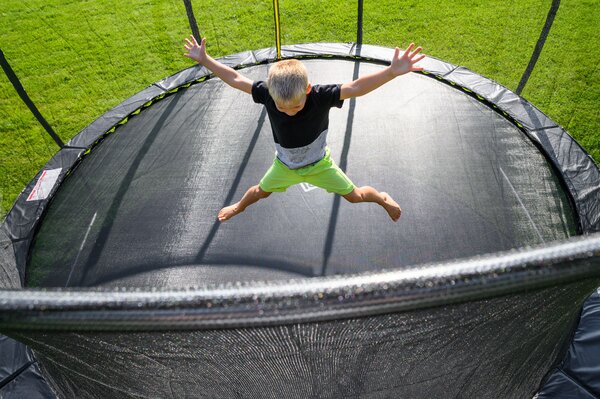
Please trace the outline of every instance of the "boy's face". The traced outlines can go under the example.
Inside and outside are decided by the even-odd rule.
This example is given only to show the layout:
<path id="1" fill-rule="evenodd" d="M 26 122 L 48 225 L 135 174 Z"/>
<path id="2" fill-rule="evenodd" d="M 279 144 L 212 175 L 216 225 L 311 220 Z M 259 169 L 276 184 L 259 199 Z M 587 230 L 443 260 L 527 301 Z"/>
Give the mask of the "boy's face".
<path id="1" fill-rule="evenodd" d="M 289 116 L 294 116 L 304 108 L 306 101 L 306 95 L 304 95 L 301 99 L 293 102 L 289 103 L 282 104 L 276 103 L 276 106 L 279 111 L 288 115 Z"/>
<path id="2" fill-rule="evenodd" d="M 294 116 L 304 108 L 306 101 L 308 93 L 310 93 L 312 87 L 309 83 L 306 92 L 300 99 L 287 103 L 274 103 L 279 111 L 288 115 L 289 116 Z"/>

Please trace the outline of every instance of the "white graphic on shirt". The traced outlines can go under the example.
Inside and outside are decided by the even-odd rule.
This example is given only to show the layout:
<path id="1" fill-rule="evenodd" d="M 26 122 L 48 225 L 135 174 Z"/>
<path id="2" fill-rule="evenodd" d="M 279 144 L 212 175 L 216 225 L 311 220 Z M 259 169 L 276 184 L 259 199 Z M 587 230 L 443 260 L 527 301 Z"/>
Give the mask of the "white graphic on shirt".
<path id="1" fill-rule="evenodd" d="M 306 146 L 295 148 L 285 148 L 275 142 L 276 154 L 280 161 L 284 163 L 289 169 L 297 169 L 319 161 L 325 156 L 326 141 L 328 130 L 324 130 L 313 142 Z"/>

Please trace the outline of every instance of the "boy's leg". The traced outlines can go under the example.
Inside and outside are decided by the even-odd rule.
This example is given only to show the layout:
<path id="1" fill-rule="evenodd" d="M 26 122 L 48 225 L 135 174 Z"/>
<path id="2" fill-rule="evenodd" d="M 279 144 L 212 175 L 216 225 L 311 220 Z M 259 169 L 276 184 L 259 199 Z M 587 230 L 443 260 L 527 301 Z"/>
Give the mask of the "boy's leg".
<path id="1" fill-rule="evenodd" d="M 219 221 L 225 221 L 242 212 L 250 205 L 255 203 L 261 199 L 266 198 L 273 192 L 284 192 L 290 186 L 303 181 L 276 158 L 273 163 L 261 180 L 258 185 L 250 187 L 239 202 L 221 209 L 218 216 Z"/>
<path id="2" fill-rule="evenodd" d="M 399 220 L 402 211 L 399 205 L 385 192 L 379 192 L 371 186 L 364 186 L 362 187 L 356 187 L 349 193 L 342 196 L 351 203 L 368 202 L 375 202 L 384 208 L 387 212 L 392 220 L 395 222 Z"/>
<path id="3" fill-rule="evenodd" d="M 258 184 L 249 188 L 240 201 L 236 203 L 221 209 L 218 215 L 218 219 L 222 222 L 230 219 L 234 216 L 242 212 L 250 205 L 255 203 L 261 199 L 267 198 L 271 193 L 262 190 Z"/>
<path id="4" fill-rule="evenodd" d="M 329 192 L 333 192 L 342 196 L 351 203 L 368 202 L 375 202 L 385 209 L 394 222 L 400 218 L 401 212 L 401 208 L 386 192 L 381 193 L 372 187 L 368 186 L 356 187 L 347 176 L 331 158 L 329 149 L 327 149 L 325 157 L 304 175 L 306 181 L 314 185 L 325 189 Z"/>

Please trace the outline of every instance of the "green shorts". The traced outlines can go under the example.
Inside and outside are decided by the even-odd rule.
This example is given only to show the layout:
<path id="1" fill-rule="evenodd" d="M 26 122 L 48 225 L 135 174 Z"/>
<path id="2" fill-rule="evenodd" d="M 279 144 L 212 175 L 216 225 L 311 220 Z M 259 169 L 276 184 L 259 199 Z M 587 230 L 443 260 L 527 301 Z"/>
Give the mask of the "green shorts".
<path id="1" fill-rule="evenodd" d="M 327 148 L 325 157 L 316 163 L 297 169 L 290 169 L 278 159 L 276 157 L 272 165 L 261 180 L 259 184 L 260 188 L 266 192 L 284 192 L 289 187 L 293 185 L 305 182 L 324 189 L 329 192 L 341 195 L 349 194 L 355 187 L 353 183 L 331 158 L 329 148 Z"/>

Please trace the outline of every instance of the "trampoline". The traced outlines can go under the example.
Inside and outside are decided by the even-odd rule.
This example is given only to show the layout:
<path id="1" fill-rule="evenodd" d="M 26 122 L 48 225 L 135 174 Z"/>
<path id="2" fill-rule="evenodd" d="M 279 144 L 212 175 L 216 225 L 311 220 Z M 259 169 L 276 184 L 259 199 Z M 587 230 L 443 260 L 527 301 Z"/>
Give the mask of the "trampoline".
<path id="1" fill-rule="evenodd" d="M 273 160 L 274 148 L 270 125 L 262 106 L 214 78 L 170 95 L 129 120 L 90 152 L 55 197 L 34 240 L 26 284 L 30 286 L 93 286 L 104 285 L 177 288 L 223 282 L 284 279 L 354 273 L 460 258 L 562 239 L 577 233 L 575 216 L 566 193 L 545 157 L 518 127 L 479 100 L 428 77 L 412 73 L 385 86 L 371 96 L 364 96 L 331 113 L 329 143 L 335 160 L 358 185 L 369 185 L 391 192 L 406 210 L 401 225 L 390 224 L 384 211 L 369 205 L 352 205 L 317 188 L 300 185 L 256 205 L 231 223 L 219 224 L 215 219 L 220 208 L 238 200 L 249 186 L 256 185 Z M 332 60 L 304 60 L 314 83 L 343 82 L 384 67 L 367 61 Z M 243 72 L 253 80 L 266 79 L 268 64 L 246 67 Z M 78 138 L 70 145 L 86 147 Z"/>
<path id="2" fill-rule="evenodd" d="M 403 216 L 396 224 L 375 204 L 355 205 L 315 187 L 301 184 L 271 196 L 224 224 L 215 219 L 220 208 L 235 201 L 266 172 L 275 154 L 267 113 L 247 95 L 227 86 L 200 67 L 192 67 L 151 86 L 96 120 L 68 143 L 26 188 L 2 226 L 4 290 L 0 291 L 0 331 L 34 348 L 54 391 L 65 397 L 76 391 L 81 397 L 180 397 L 194 393 L 204 397 L 421 397 L 424 391 L 431 397 L 532 397 L 565 351 L 584 300 L 600 283 L 600 193 L 600 172 L 591 159 L 564 130 L 528 102 L 503 87 L 464 68 L 429 57 L 422 62 L 426 71 L 400 77 L 365 97 L 346 101 L 342 109 L 331 110 L 328 142 L 334 159 L 357 185 L 370 185 L 390 193 L 403 207 Z M 383 47 L 320 43 L 283 47 L 282 56 L 303 59 L 312 83 L 342 83 L 383 67 L 394 51 Z M 254 80 L 265 79 L 276 50 L 266 49 L 228 56 L 221 60 Z"/>

